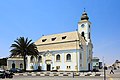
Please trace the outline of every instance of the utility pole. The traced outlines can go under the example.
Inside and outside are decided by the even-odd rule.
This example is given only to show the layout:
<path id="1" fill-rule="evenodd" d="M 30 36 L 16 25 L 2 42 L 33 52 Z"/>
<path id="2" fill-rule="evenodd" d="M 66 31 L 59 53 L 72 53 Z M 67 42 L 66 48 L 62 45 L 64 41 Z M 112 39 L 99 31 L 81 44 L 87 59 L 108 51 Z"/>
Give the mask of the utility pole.
<path id="1" fill-rule="evenodd" d="M 106 71 L 105 62 L 104 65 L 104 80 L 106 80 Z"/>
<path id="2" fill-rule="evenodd" d="M 103 70 L 104 74 L 104 80 L 106 80 L 106 70 L 105 72 L 106 69 L 104 60 L 104 56 L 103 58 L 103 68 L 104 72 Z"/>

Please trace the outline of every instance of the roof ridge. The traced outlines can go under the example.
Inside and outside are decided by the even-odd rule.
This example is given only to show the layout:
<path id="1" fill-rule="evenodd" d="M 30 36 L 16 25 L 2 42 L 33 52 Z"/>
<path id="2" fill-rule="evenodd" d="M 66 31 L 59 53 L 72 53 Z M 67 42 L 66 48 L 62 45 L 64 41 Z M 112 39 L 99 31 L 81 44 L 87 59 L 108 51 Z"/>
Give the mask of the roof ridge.
<path id="1" fill-rule="evenodd" d="M 46 36 L 50 36 L 55 35 L 66 34 L 64 33 L 68 34 L 66 33 L 78 32 L 76 31 L 71 31 L 67 32 L 57 33 L 53 34 L 55 33 L 52 34 L 44 35 L 41 37 Z"/>

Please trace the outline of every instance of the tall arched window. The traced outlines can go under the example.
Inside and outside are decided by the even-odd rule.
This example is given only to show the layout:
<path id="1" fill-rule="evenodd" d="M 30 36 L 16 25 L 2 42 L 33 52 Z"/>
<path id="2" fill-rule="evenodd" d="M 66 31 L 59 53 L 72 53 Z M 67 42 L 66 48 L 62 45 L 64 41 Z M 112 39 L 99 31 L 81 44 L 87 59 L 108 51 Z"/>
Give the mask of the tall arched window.
<path id="1" fill-rule="evenodd" d="M 90 29 L 90 24 L 89 27 Z"/>
<path id="2" fill-rule="evenodd" d="M 90 31 L 89 33 L 89 40 L 90 38 Z"/>
<path id="3" fill-rule="evenodd" d="M 71 61 L 71 56 L 72 55 L 68 54 L 66 56 L 66 61 Z"/>
<path id="4" fill-rule="evenodd" d="M 56 61 L 60 61 L 60 55 L 58 55 L 60 54 L 56 55 Z"/>
<path id="5" fill-rule="evenodd" d="M 42 57 L 40 55 L 38 58 L 38 62 L 42 62 Z"/>
<path id="6" fill-rule="evenodd" d="M 20 63 L 20 67 L 22 70 L 23 66 L 23 65 L 24 64 Z"/>
<path id="7" fill-rule="evenodd" d="M 35 62 L 34 61 L 34 57 L 32 55 L 30 61 L 31 59 L 31 63 Z"/>
<path id="8" fill-rule="evenodd" d="M 84 37 L 84 32 L 83 33 L 82 31 L 81 36 Z"/>
<path id="9" fill-rule="evenodd" d="M 82 53 L 80 53 L 80 60 L 82 60 Z"/>

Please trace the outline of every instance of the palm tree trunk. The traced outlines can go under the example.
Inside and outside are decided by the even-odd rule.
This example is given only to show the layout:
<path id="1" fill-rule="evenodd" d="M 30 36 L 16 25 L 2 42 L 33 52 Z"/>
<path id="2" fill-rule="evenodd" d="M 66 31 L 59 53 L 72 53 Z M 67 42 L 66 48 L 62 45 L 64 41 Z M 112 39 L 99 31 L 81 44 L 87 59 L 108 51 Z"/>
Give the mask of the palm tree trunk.
<path id="1" fill-rule="evenodd" d="M 26 55 L 22 56 L 24 57 L 24 71 L 26 71 Z"/>

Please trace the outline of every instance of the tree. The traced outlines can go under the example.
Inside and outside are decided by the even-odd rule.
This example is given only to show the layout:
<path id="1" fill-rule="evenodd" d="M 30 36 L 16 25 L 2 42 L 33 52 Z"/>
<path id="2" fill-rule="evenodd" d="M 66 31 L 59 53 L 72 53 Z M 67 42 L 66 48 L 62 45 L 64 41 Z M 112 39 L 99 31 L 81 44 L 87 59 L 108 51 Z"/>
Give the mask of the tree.
<path id="1" fill-rule="evenodd" d="M 16 38 L 18 39 L 13 42 L 16 42 L 12 44 L 11 47 L 13 49 L 10 50 L 11 54 L 10 56 L 12 57 L 13 56 L 17 56 L 18 55 L 23 57 L 24 63 L 24 71 L 26 71 L 26 55 L 30 55 L 37 56 L 38 55 L 38 51 L 36 45 L 34 44 L 35 43 L 31 41 L 33 40 L 28 40 L 28 38 L 20 37 L 21 38 Z"/>

